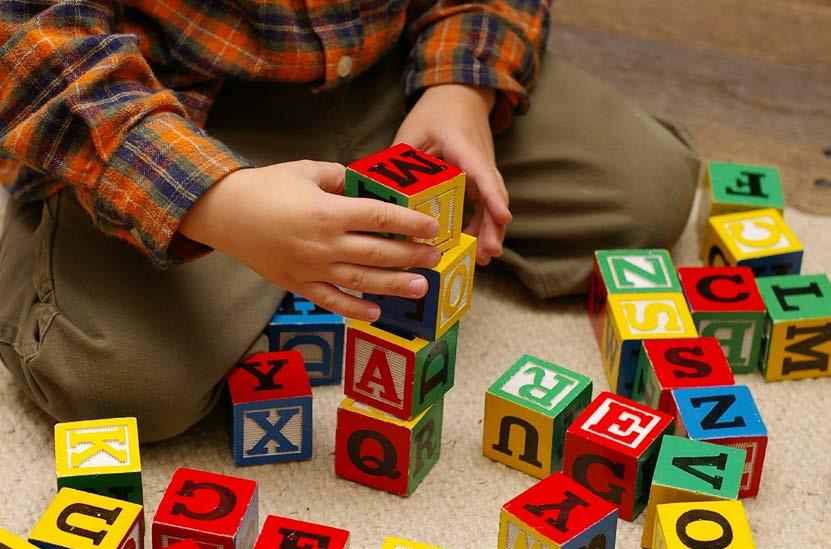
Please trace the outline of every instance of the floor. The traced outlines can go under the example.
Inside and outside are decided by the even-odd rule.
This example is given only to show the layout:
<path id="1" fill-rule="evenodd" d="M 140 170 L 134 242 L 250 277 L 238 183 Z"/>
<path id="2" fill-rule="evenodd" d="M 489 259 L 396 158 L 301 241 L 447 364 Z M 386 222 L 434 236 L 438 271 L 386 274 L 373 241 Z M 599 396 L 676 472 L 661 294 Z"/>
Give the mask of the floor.
<path id="1" fill-rule="evenodd" d="M 831 178 L 831 159 L 822 154 L 831 144 L 831 4 L 826 0 L 626 0 L 557 0 L 550 48 L 640 101 L 650 110 L 669 114 L 691 128 L 705 157 L 778 165 L 788 188 L 786 218 L 807 247 L 803 272 L 831 272 L 831 219 L 805 212 L 831 212 L 831 191 L 814 182 Z M 183 436 L 166 443 L 144 446 L 142 456 L 148 521 L 175 467 L 186 466 L 244 476 L 259 481 L 261 517 L 270 512 L 351 529 L 353 549 L 378 548 L 384 536 L 394 534 L 450 548 L 495 546 L 499 506 L 535 482 L 533 478 L 490 461 L 480 455 L 483 390 L 522 353 L 530 353 L 591 376 L 596 391 L 606 388 L 593 335 L 581 299 L 540 304 L 509 279 L 478 274 L 475 304 L 461 325 L 456 387 L 446 396 L 442 459 L 414 494 L 405 500 L 336 479 L 333 474 L 334 413 L 341 396 L 338 387 L 321 388 L 315 392 L 315 457 L 308 463 L 235 469 L 218 412 Z M 755 374 L 738 379 L 751 387 L 770 432 L 770 444 L 760 496 L 745 502 L 757 545 L 764 548 L 825 548 L 831 535 L 831 462 L 827 458 L 831 442 L 825 411 L 831 408 L 831 379 L 766 384 Z M 52 424 L 14 387 L 7 373 L 0 369 L 0 483 L 5 487 L 0 502 L 0 526 L 25 535 L 54 493 Z M 696 236 L 690 226 L 673 253 L 678 265 L 698 264 Z M 632 523 L 618 521 L 618 548 L 638 548 L 642 518 Z"/>

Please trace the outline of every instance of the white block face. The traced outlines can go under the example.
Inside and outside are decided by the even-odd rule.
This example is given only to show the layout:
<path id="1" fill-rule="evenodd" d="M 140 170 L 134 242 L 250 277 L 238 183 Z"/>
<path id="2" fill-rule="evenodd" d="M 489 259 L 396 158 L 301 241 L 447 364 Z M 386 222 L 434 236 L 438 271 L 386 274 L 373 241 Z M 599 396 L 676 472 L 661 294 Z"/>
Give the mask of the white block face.
<path id="1" fill-rule="evenodd" d="M 253 549 L 256 542 L 259 530 L 258 525 L 258 491 L 255 490 L 245 515 L 242 520 L 241 524 L 234 542 L 234 549 Z"/>
<path id="2" fill-rule="evenodd" d="M 431 239 L 413 238 L 413 242 L 420 242 L 434 244 L 438 241 L 443 241 L 452 237 L 452 230 L 455 225 L 455 219 L 460 213 L 456 198 L 457 188 L 451 188 L 441 193 L 433 196 L 424 201 L 415 204 L 413 208 L 419 212 L 428 214 L 439 222 L 440 229 L 438 235 Z"/>
<path id="3" fill-rule="evenodd" d="M 133 465 L 133 461 L 138 452 L 138 441 L 132 440 L 127 426 L 114 424 L 113 425 L 75 429 L 71 428 L 66 430 L 64 434 L 64 443 L 67 450 L 66 455 L 67 462 L 62 465 L 67 469 L 75 469 L 81 472 L 85 469 L 113 467 L 123 467 Z"/>
<path id="4" fill-rule="evenodd" d="M 300 454 L 304 451 L 303 444 L 303 422 L 307 407 L 300 405 L 289 405 L 284 407 L 257 409 L 250 409 L 243 411 L 243 458 L 251 458 L 261 456 L 288 456 Z"/>
<path id="5" fill-rule="evenodd" d="M 332 329 L 311 332 L 307 330 L 294 332 L 284 330 L 280 332 L 278 344 L 280 350 L 295 350 L 300 352 L 307 367 L 307 373 L 310 379 L 331 376 L 333 367 L 332 360 L 338 357 L 333 356 L 336 345 L 336 333 Z M 317 343 L 296 343 L 310 337 L 317 339 Z"/>
<path id="6" fill-rule="evenodd" d="M 736 366 L 745 366 L 750 358 L 753 346 L 754 336 L 759 328 L 757 325 L 759 321 L 751 321 L 744 319 L 736 319 L 718 320 L 704 319 L 699 321 L 697 329 L 701 337 L 712 336 L 716 337 L 719 341 L 726 357 L 740 356 L 743 360 Z M 732 349 L 730 343 L 733 339 L 734 330 L 742 330 L 743 334 L 740 351 Z"/>
<path id="7" fill-rule="evenodd" d="M 572 376 L 546 368 L 545 366 L 528 360 L 504 383 L 496 388 L 519 399 L 526 401 L 544 409 L 552 411 L 578 387 L 579 380 Z"/>
<path id="8" fill-rule="evenodd" d="M 348 381 L 355 393 L 385 402 L 391 406 L 403 410 L 405 402 L 404 392 L 409 356 L 381 346 L 357 336 L 354 342 L 355 347 L 354 364 L 354 378 Z M 391 383 L 383 381 L 391 379 Z M 391 388 L 395 393 L 390 393 Z"/>
<path id="9" fill-rule="evenodd" d="M 659 416 L 607 397 L 583 424 L 581 428 L 586 431 L 615 442 L 617 444 L 635 449 L 640 446 L 661 420 Z M 605 429 L 600 427 L 601 421 L 609 427 Z M 607 415 L 615 416 L 610 421 Z"/>
<path id="10" fill-rule="evenodd" d="M 734 245 L 743 253 L 752 253 L 762 251 L 773 251 L 788 248 L 793 245 L 786 234 L 782 231 L 777 220 L 769 216 L 762 216 L 755 218 L 731 221 L 724 223 L 724 228 L 731 237 Z"/>
<path id="11" fill-rule="evenodd" d="M 441 287 L 438 306 L 439 312 L 438 316 L 439 320 L 438 326 L 443 327 L 449 323 L 457 312 L 471 303 L 472 296 L 473 274 L 475 267 L 475 246 L 472 246 L 466 255 L 462 257 L 453 267 L 441 277 Z"/>
<path id="12" fill-rule="evenodd" d="M 661 255 L 646 255 L 642 256 L 630 255 L 610 255 L 606 258 L 615 288 L 660 290 L 672 288 L 673 281 L 668 275 L 670 268 L 667 264 L 665 257 Z M 638 272 L 642 271 L 648 275 L 646 276 Z"/>
<path id="13" fill-rule="evenodd" d="M 631 333 L 637 336 L 644 336 L 652 334 L 685 334 L 686 330 L 676 303 L 671 300 L 650 300 L 640 299 L 638 300 L 621 300 L 620 304 L 626 322 Z"/>
<path id="14" fill-rule="evenodd" d="M 507 549 L 531 548 L 538 549 L 553 549 L 552 545 L 546 539 L 537 537 L 529 534 L 526 530 L 522 529 L 518 526 L 509 518 L 506 524 L 506 545 Z"/>

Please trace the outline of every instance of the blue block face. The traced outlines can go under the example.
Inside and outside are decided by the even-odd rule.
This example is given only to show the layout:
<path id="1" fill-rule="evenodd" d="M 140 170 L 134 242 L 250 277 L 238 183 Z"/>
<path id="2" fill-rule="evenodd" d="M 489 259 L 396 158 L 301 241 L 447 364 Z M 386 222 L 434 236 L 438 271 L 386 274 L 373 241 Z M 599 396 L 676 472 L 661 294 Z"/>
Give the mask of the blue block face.
<path id="1" fill-rule="evenodd" d="M 235 463 L 239 466 L 281 462 L 306 460 L 312 458 L 312 397 L 300 397 L 234 405 L 233 416 L 233 448 Z"/>
<path id="2" fill-rule="evenodd" d="M 618 512 L 614 511 L 581 534 L 577 536 L 562 546 L 562 549 L 583 549 L 604 548 L 611 549 L 615 547 Z"/>
<path id="3" fill-rule="evenodd" d="M 766 436 L 767 431 L 751 393 L 747 386 L 731 386 L 705 387 L 672 390 L 672 394 L 677 406 L 679 419 L 692 440 L 708 440 L 724 438 Z"/>
<path id="4" fill-rule="evenodd" d="M 753 271 L 755 277 L 774 276 L 792 274 L 799 274 L 801 270 L 801 265 L 803 252 L 799 251 L 773 256 L 739 261 L 738 265 L 750 267 Z"/>
<path id="5" fill-rule="evenodd" d="M 616 394 L 627 398 L 631 398 L 633 393 L 637 365 L 640 353 L 641 341 L 625 341 L 622 347 L 618 378 L 618 385 L 615 389 Z"/>
<path id="6" fill-rule="evenodd" d="M 380 327 L 411 334 L 429 340 L 435 340 L 439 297 L 441 280 L 439 273 L 429 269 L 411 269 L 412 272 L 424 275 L 428 283 L 428 292 L 420 299 L 410 299 L 392 296 L 369 294 L 364 294 L 362 298 L 378 304 L 381 310 L 381 318 L 373 324 Z"/>
<path id="7" fill-rule="evenodd" d="M 269 341 L 269 351 L 278 351 L 297 350 L 302 354 L 311 385 L 341 384 L 344 356 L 345 320 L 342 316 L 331 313 L 320 308 L 311 302 L 295 294 L 288 294 L 266 329 Z"/>

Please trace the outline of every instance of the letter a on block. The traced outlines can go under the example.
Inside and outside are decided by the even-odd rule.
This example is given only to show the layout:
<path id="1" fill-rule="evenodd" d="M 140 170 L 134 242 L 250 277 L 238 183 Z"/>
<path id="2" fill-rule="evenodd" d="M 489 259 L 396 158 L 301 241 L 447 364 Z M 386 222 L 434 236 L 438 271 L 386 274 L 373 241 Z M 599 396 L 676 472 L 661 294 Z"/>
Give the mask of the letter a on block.
<path id="1" fill-rule="evenodd" d="M 401 400 L 396 391 L 395 384 L 392 377 L 390 366 L 387 359 L 387 354 L 379 348 L 372 349 L 372 351 L 363 374 L 357 384 L 357 388 L 367 393 L 375 394 L 382 399 L 395 404 L 400 404 Z"/>

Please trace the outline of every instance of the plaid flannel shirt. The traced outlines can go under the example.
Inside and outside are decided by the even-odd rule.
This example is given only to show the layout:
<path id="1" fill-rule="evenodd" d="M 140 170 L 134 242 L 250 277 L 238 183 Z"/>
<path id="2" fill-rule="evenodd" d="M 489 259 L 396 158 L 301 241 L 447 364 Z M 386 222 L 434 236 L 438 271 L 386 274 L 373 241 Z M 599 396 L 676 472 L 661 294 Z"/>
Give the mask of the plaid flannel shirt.
<path id="1" fill-rule="evenodd" d="M 425 87 L 446 83 L 461 83 L 494 88 L 500 92 L 491 123 L 504 128 L 513 112 L 523 113 L 528 107 L 528 92 L 537 80 L 548 20 L 549 0 L 154 0 L 1 0 L 0 5 L 0 180 L 20 202 L 37 201 L 69 185 L 98 228 L 138 246 L 159 265 L 191 259 L 208 250 L 176 232 L 181 219 L 204 191 L 227 174 L 250 163 L 202 130 L 211 105 L 224 77 L 304 83 L 325 90 L 365 70 L 405 36 L 413 46 L 404 78 L 405 94 L 412 99 Z M 337 69 L 347 57 L 351 72 Z"/>

